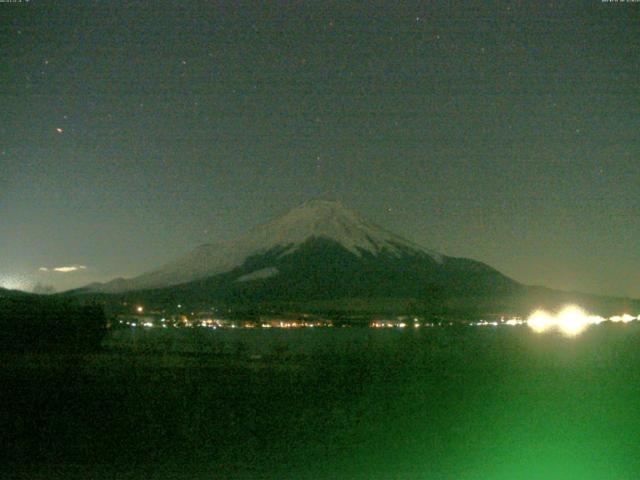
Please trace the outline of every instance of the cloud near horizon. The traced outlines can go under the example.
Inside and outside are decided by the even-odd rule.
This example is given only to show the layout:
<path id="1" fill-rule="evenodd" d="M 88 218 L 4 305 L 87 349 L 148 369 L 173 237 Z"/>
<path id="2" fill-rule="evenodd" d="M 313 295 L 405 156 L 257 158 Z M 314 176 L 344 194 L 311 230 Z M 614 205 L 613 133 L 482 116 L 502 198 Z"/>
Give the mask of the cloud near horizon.
<path id="1" fill-rule="evenodd" d="M 44 267 L 40 267 L 38 270 L 42 272 L 49 272 L 68 273 L 77 271 L 81 270 L 85 270 L 88 268 L 84 265 L 72 265 L 68 266 L 63 266 L 50 268 Z"/>

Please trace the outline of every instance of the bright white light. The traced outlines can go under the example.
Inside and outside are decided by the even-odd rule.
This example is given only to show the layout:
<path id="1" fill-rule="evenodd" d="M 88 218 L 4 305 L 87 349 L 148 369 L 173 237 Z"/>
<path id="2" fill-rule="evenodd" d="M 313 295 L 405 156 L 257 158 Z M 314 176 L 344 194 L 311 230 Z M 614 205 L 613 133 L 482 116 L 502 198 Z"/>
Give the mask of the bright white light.
<path id="1" fill-rule="evenodd" d="M 528 326 L 536 332 L 541 333 L 548 330 L 556 325 L 556 320 L 547 312 L 543 310 L 537 310 L 530 316 L 527 322 Z"/>
<path id="2" fill-rule="evenodd" d="M 531 329 L 538 333 L 545 332 L 552 329 L 556 329 L 566 336 L 576 336 L 585 330 L 588 326 L 600 324 L 607 319 L 599 316 L 590 315 L 578 306 L 571 305 L 565 307 L 558 313 L 554 315 L 543 310 L 539 310 L 533 313 L 526 322 Z M 622 321 L 623 317 L 612 317 L 611 321 Z M 634 318 L 628 316 L 625 318 Z M 618 320 L 613 319 L 618 318 Z"/>
<path id="3" fill-rule="evenodd" d="M 581 333 L 590 325 L 589 317 L 583 310 L 576 306 L 568 306 L 561 311 L 558 316 L 558 325 L 561 332 L 567 336 L 574 336 Z"/>
<path id="4" fill-rule="evenodd" d="M 622 315 L 622 321 L 625 323 L 632 322 L 630 321 L 636 320 L 636 317 L 634 317 L 626 313 Z"/>
<path id="5" fill-rule="evenodd" d="M 621 316 L 617 316 L 611 317 L 611 321 L 615 322 L 619 322 L 628 323 L 635 320 L 637 318 L 626 313 Z"/>

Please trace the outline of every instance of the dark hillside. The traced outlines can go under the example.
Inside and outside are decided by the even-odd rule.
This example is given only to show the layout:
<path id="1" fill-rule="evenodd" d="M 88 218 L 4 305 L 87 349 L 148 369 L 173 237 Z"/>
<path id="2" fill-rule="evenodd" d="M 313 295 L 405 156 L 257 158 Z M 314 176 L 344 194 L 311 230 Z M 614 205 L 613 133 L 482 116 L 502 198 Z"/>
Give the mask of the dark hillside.
<path id="1" fill-rule="evenodd" d="M 21 295 L 0 296 L 0 351 L 90 351 L 98 349 L 106 330 L 106 317 L 101 307 L 94 305 L 82 305 L 69 299 L 25 294 Z"/>

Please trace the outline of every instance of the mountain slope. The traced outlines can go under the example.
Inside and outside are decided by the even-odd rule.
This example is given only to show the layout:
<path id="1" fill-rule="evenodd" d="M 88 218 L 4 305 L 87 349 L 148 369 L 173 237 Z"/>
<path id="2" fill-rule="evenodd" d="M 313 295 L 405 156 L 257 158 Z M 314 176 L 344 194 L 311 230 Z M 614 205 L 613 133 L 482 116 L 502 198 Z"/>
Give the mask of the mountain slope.
<path id="1" fill-rule="evenodd" d="M 434 258 L 419 251 L 403 251 L 361 252 L 359 256 L 334 240 L 321 237 L 308 239 L 291 252 L 276 250 L 250 257 L 239 267 L 223 274 L 173 287 L 177 295 L 188 296 L 195 300 L 204 301 L 208 298 L 222 299 L 236 303 L 243 303 L 296 300 L 300 301 L 351 298 L 412 298 L 433 300 L 455 295 L 479 295 L 500 292 L 511 292 L 518 287 L 517 283 L 484 264 L 470 260 L 445 257 Z"/>
<path id="2" fill-rule="evenodd" d="M 321 238 L 335 242 L 356 257 L 367 255 L 377 256 L 382 254 L 399 258 L 409 254 L 431 259 L 436 262 L 441 262 L 444 257 L 436 252 L 423 248 L 368 221 L 355 212 L 336 202 L 317 200 L 303 204 L 284 215 L 268 223 L 258 226 L 234 241 L 202 245 L 183 257 L 160 268 L 131 279 L 119 279 L 103 284 L 94 284 L 86 288 L 92 291 L 114 293 L 133 290 L 168 287 L 228 272 L 241 266 L 249 257 L 277 252 L 278 256 L 284 256 L 297 250 L 310 239 Z"/>

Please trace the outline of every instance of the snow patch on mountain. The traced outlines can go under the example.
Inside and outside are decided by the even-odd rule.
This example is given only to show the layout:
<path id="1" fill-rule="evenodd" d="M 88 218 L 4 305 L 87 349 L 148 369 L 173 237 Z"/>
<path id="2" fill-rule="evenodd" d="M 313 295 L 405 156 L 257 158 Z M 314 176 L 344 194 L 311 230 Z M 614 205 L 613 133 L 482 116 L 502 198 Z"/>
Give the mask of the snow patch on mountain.
<path id="1" fill-rule="evenodd" d="M 259 279 L 263 279 L 271 277 L 277 275 L 280 271 L 275 267 L 267 267 L 241 276 L 236 279 L 237 282 L 242 282 Z"/>

